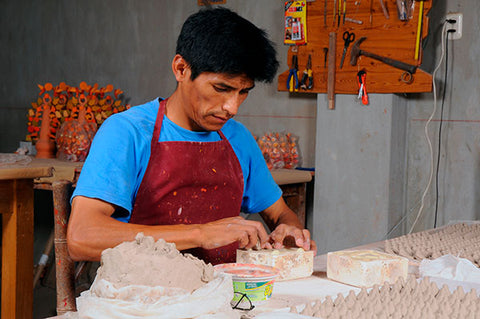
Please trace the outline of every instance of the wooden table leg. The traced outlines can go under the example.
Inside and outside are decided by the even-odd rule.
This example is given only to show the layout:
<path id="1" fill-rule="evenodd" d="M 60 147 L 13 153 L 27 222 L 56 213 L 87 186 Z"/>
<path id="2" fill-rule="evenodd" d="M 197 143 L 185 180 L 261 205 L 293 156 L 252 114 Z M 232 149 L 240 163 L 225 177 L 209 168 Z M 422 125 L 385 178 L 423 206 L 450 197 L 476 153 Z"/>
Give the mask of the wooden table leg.
<path id="1" fill-rule="evenodd" d="M 24 318 L 31 319 L 33 315 L 33 241 L 34 219 L 33 179 L 19 179 L 17 180 L 4 180 L 0 181 L 0 212 L 2 216 L 2 266 L 1 299 L 1 318 Z"/>
<path id="2" fill-rule="evenodd" d="M 306 183 L 297 183 L 295 184 L 285 184 L 280 186 L 283 192 L 283 197 L 286 203 L 297 215 L 303 227 L 305 227 L 306 221 L 305 192 L 306 194 Z"/>

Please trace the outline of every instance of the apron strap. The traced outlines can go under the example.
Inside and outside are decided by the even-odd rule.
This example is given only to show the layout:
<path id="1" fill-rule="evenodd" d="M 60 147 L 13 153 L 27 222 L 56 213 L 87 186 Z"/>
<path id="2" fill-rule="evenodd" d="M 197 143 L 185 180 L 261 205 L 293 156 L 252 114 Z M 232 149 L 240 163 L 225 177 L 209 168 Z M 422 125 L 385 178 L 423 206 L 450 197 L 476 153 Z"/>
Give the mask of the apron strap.
<path id="1" fill-rule="evenodd" d="M 154 146 L 158 143 L 164 115 L 165 113 L 165 108 L 168 98 L 161 101 L 160 102 L 155 124 L 154 129 L 154 131 L 152 137 L 151 146 L 151 150 L 153 150 Z"/>

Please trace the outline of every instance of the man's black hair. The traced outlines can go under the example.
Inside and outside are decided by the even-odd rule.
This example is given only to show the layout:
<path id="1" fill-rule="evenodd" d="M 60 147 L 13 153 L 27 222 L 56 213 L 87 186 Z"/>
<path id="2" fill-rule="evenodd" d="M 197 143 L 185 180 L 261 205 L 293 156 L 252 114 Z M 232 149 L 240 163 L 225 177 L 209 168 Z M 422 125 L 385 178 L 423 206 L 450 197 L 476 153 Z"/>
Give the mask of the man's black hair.
<path id="1" fill-rule="evenodd" d="M 193 80 L 203 72 L 223 73 L 233 75 L 240 75 L 244 74 L 249 78 L 255 81 L 266 82 L 272 82 L 279 66 L 274 45 L 268 38 L 266 33 L 244 18 L 226 8 L 202 9 L 186 19 L 177 41 L 176 53 L 182 56 L 190 66 L 192 72 L 191 79 Z"/>

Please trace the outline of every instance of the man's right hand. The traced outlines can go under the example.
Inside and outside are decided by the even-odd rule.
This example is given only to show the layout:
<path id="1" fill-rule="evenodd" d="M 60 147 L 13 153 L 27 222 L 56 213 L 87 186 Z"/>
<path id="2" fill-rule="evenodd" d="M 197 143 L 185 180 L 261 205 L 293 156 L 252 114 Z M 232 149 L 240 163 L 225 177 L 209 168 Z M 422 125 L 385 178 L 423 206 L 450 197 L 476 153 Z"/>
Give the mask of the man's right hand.
<path id="1" fill-rule="evenodd" d="M 263 247 L 267 246 L 268 235 L 261 222 L 249 220 L 247 220 L 239 216 L 222 219 L 204 224 L 199 225 L 200 233 L 200 241 L 199 246 L 206 249 L 212 249 L 227 245 L 234 242 L 238 242 L 240 248 L 249 249 L 255 247 L 258 241 L 260 241 L 260 246 Z"/>
<path id="2" fill-rule="evenodd" d="M 210 249 L 221 247 L 234 242 L 238 242 L 240 248 L 253 248 L 260 239 L 261 248 L 272 248 L 268 242 L 268 236 L 261 222 L 246 220 L 241 217 L 226 218 L 205 224 L 177 225 L 144 225 L 120 222 L 111 217 L 116 208 L 112 205 L 98 199 L 76 196 L 72 203 L 72 211 L 68 224 L 67 239 L 70 256 L 75 260 L 89 260 L 96 261 L 100 260 L 101 254 L 104 249 L 111 248 L 125 241 L 132 241 L 139 232 L 143 232 L 147 236 L 152 236 L 157 240 L 161 238 L 168 242 L 175 243 L 178 250 L 182 250 L 199 247 Z"/>

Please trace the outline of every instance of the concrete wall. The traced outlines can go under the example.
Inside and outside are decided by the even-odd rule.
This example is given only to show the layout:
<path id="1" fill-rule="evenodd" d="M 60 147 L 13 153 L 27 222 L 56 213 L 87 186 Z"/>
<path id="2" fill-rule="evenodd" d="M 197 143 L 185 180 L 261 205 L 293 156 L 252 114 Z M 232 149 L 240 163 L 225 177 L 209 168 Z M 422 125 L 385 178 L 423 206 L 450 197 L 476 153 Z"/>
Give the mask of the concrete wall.
<path id="1" fill-rule="evenodd" d="M 360 106 L 353 96 L 337 95 L 337 110 L 327 110 L 326 98 L 323 94 L 318 96 L 316 147 L 316 173 L 313 224 L 314 236 L 321 252 L 346 248 L 401 235 L 410 231 L 419 213 L 418 221 L 413 231 L 433 228 L 437 210 L 437 227 L 454 220 L 480 220 L 479 204 L 480 194 L 479 170 L 480 166 L 480 111 L 479 107 L 480 67 L 477 60 L 480 53 L 480 43 L 476 40 L 479 29 L 480 2 L 474 0 L 448 0 L 434 2 L 430 15 L 430 32 L 426 44 L 421 68 L 432 73 L 440 58 L 441 52 L 441 24 L 447 12 L 460 12 L 464 14 L 463 39 L 448 42 L 449 48 L 448 79 L 444 85 L 445 63 L 436 74 L 437 92 L 437 108 L 428 129 L 433 151 L 433 176 L 431 187 L 427 188 L 431 170 L 431 157 L 424 131 L 427 120 L 433 112 L 433 93 L 400 95 L 386 94 L 370 94 L 370 105 L 366 107 Z M 440 148 L 440 161 L 438 175 L 438 198 L 436 194 L 436 175 L 437 155 Z M 443 113 L 443 122 L 440 121 L 443 88 L 446 92 Z M 440 123 L 442 123 L 441 140 L 439 144 Z M 422 205 L 422 193 L 426 194 Z"/>
<path id="2" fill-rule="evenodd" d="M 89 84 L 98 83 L 101 87 L 110 83 L 117 87 L 123 89 L 133 105 L 145 102 L 158 96 L 168 96 L 174 91 L 175 83 L 171 70 L 171 61 L 175 52 L 176 39 L 184 20 L 200 8 L 195 0 L 170 1 L 165 0 L 121 1 L 110 0 L 100 1 L 87 0 L 83 1 L 21 1 L 5 0 L 1 2 L 0 19 L 1 64 L 0 81 L 0 152 L 14 152 L 26 134 L 26 111 L 38 93 L 37 84 L 49 82 L 55 85 L 63 81 L 71 85 L 77 85 L 83 80 Z M 259 84 L 251 94 L 242 107 L 237 118 L 255 134 L 260 135 L 270 131 L 288 131 L 298 136 L 304 166 L 312 167 L 314 163 L 315 117 L 316 95 L 289 98 L 289 93 L 277 92 L 275 83 L 269 85 Z M 282 71 L 287 70 L 286 53 L 282 38 L 283 4 L 277 0 L 249 1 L 229 0 L 226 5 L 268 32 L 277 46 Z"/>
<path id="3" fill-rule="evenodd" d="M 441 1 L 432 13 L 433 27 L 436 39 L 431 45 L 436 49 L 436 58 L 429 61 L 432 72 L 441 55 L 441 22 L 446 12 L 463 12 L 463 35 L 460 40 L 448 40 L 448 67 L 447 78 L 445 83 L 445 60 L 437 72 L 437 106 L 433 119 L 428 129 L 433 148 L 433 157 L 434 169 L 431 189 L 426 193 L 424 208 L 415 229 L 432 228 L 435 220 L 435 210 L 437 214 L 437 225 L 448 224 L 450 221 L 480 219 L 480 98 L 480 67 L 478 60 L 480 53 L 480 43 L 477 38 L 480 31 L 480 2 L 472 0 Z M 405 213 L 409 214 L 409 226 L 414 220 L 421 206 L 421 196 L 426 188 L 430 172 L 430 156 L 424 130 L 426 122 L 434 110 L 433 94 L 423 94 L 408 99 L 409 122 L 407 168 L 407 209 Z M 439 122 L 443 110 L 443 123 Z M 442 97 L 445 89 L 445 98 L 442 104 Z M 436 169 L 438 163 L 438 180 Z M 440 152 L 439 163 L 437 158 Z M 436 194 L 438 189 L 438 201 Z"/>
<path id="4" fill-rule="evenodd" d="M 403 191 L 403 178 L 404 168 L 401 160 L 404 155 L 405 131 L 402 125 L 398 126 L 393 125 L 397 118 L 405 118 L 406 108 L 400 103 L 395 103 L 394 94 L 370 94 L 370 106 L 365 107 L 351 95 L 336 95 L 336 110 L 328 110 L 325 95 L 319 95 L 317 127 L 315 190 L 313 229 L 319 250 L 323 252 L 354 246 L 378 240 L 391 223 L 389 213 L 394 211 L 395 207 L 390 207 L 389 198 L 401 199 Z M 395 181 L 390 177 L 395 174 Z M 400 165 L 399 169 L 394 165 Z"/>

